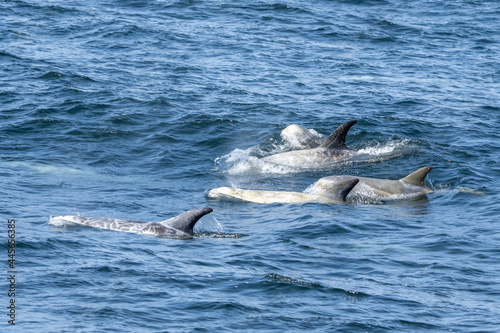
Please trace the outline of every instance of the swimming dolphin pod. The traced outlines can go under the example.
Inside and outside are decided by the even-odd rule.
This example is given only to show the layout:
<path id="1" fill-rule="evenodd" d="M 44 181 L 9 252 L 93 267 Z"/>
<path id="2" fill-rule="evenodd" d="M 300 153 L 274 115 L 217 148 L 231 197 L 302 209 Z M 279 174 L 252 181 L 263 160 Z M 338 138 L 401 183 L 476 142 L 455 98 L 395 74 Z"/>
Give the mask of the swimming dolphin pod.
<path id="1" fill-rule="evenodd" d="M 345 143 L 347 133 L 352 126 L 358 121 L 353 120 L 345 123 L 340 126 L 316 148 L 295 150 L 287 152 L 272 155 L 262 158 L 263 161 L 276 164 L 294 167 L 311 168 L 315 168 L 333 164 L 351 159 L 352 157 L 356 156 L 357 152 L 347 147 Z M 313 140 L 312 138 L 307 139 L 308 135 L 299 129 L 294 132 L 300 138 L 305 138 L 305 142 Z"/>
<path id="2" fill-rule="evenodd" d="M 221 187 L 210 190 L 206 195 L 211 199 L 227 199 L 266 204 L 273 203 L 306 203 L 311 202 L 333 204 L 346 202 L 348 195 L 374 198 L 380 200 L 392 200 L 422 195 L 433 191 L 424 185 L 424 179 L 433 167 L 427 166 L 417 170 L 405 177 L 398 180 L 381 179 L 344 175 L 323 177 L 310 186 L 303 192 L 252 190 L 225 187 Z M 323 166 L 350 159 L 358 153 L 344 145 L 348 130 L 357 122 L 353 120 L 341 125 L 326 139 L 316 132 L 295 124 L 289 126 L 282 131 L 281 135 L 283 139 L 288 141 L 295 147 L 308 148 L 272 155 L 262 158 L 266 162 L 289 166 L 310 168 Z M 52 218 L 86 226 L 118 231 L 135 233 L 165 238 L 189 239 L 193 237 L 193 227 L 200 218 L 212 212 L 212 208 L 206 207 L 191 210 L 164 221 L 158 222 L 150 222 L 132 221 L 103 218 L 90 218 L 75 216 L 64 216 Z"/>
<path id="3" fill-rule="evenodd" d="M 171 238 L 188 239 L 193 237 L 193 228 L 200 218 L 212 212 L 212 208 L 207 207 L 190 210 L 167 220 L 160 222 L 152 222 L 132 221 L 103 218 L 90 218 L 75 216 L 62 216 L 58 219 L 86 226 L 118 231 L 127 232 L 165 238 Z"/>
<path id="4" fill-rule="evenodd" d="M 207 197 L 214 199 L 224 199 L 237 200 L 264 204 L 277 203 L 306 203 L 311 202 L 332 204 L 345 202 L 346 197 L 359 181 L 358 179 L 345 179 L 337 182 L 331 186 L 323 188 L 323 189 L 312 194 L 302 192 L 272 191 L 248 190 L 226 187 L 222 187 L 213 189 L 208 192 Z"/>
<path id="5" fill-rule="evenodd" d="M 345 202 L 348 195 L 367 197 L 379 200 L 391 200 L 405 198 L 425 194 L 433 191 L 425 186 L 424 179 L 432 168 L 427 166 L 420 169 L 399 180 L 391 180 L 352 176 L 333 176 L 325 177 L 320 179 L 303 192 L 271 191 L 247 190 L 235 188 L 223 187 L 213 189 L 208 192 L 208 197 L 215 199 L 228 199 L 245 201 L 257 203 L 304 203 L 308 202 L 325 203 L 340 203 Z"/>

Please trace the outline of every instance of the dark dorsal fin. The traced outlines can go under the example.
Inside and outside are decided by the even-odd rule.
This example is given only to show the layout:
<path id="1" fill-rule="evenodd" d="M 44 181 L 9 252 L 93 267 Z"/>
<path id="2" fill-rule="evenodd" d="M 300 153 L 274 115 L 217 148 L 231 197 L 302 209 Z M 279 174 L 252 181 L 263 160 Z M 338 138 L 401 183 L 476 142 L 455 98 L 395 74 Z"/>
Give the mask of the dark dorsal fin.
<path id="1" fill-rule="evenodd" d="M 204 208 L 199 208 L 190 210 L 170 219 L 160 222 L 162 224 L 167 227 L 170 227 L 187 233 L 192 235 L 194 226 L 200 218 L 212 212 L 214 210 L 208 206 Z"/>
<path id="2" fill-rule="evenodd" d="M 343 179 L 339 178 L 337 182 L 337 177 L 331 177 L 336 179 L 332 182 L 327 185 L 329 186 L 325 186 L 324 194 L 333 199 L 340 202 L 345 202 L 347 196 L 354 187 L 358 184 L 359 180 L 358 178 L 353 178 Z M 321 178 L 318 182 L 321 182 Z M 328 176 L 324 179 L 329 178 Z"/>
<path id="3" fill-rule="evenodd" d="M 400 181 L 414 185 L 419 186 L 425 186 L 424 184 L 424 180 L 425 178 L 432 168 L 433 167 L 427 166 L 417 170 L 405 177 L 401 179 L 400 180 Z"/>
<path id="4" fill-rule="evenodd" d="M 319 148 L 336 149 L 348 149 L 346 145 L 345 146 L 345 141 L 347 133 L 352 126 L 358 121 L 354 120 L 345 123 L 338 127 L 325 141 Z"/>
<path id="5" fill-rule="evenodd" d="M 351 179 L 341 183 L 337 186 L 339 186 L 339 197 L 343 203 L 344 202 L 345 202 L 347 196 L 356 185 L 358 184 L 359 180 L 359 179 L 355 178 L 357 179 Z"/>

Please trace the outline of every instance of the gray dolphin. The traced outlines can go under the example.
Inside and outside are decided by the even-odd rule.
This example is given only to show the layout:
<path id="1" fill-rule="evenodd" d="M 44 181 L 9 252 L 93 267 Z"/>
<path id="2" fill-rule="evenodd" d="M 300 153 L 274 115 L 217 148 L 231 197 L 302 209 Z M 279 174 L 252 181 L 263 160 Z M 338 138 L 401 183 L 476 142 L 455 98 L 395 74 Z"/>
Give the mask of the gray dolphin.
<path id="1" fill-rule="evenodd" d="M 262 158 L 263 161 L 271 163 L 295 167 L 313 168 L 320 167 L 342 161 L 348 160 L 356 155 L 356 151 L 348 148 L 345 144 L 346 135 L 349 130 L 357 121 L 353 120 L 354 121 L 349 121 L 338 127 L 320 146 L 316 148 L 296 150 L 272 155 Z"/>
<path id="2" fill-rule="evenodd" d="M 238 200 L 250 202 L 267 204 L 272 203 L 307 203 L 309 202 L 333 204 L 345 202 L 346 197 L 348 194 L 359 181 L 356 179 L 348 179 L 344 181 L 339 181 L 326 188 L 317 191 L 313 194 L 299 192 L 277 191 L 249 190 L 235 188 L 225 187 L 216 188 L 209 191 L 207 195 L 209 198 L 216 199 L 225 199 Z"/>
<path id="3" fill-rule="evenodd" d="M 187 239 L 193 237 L 193 227 L 200 218 L 212 212 L 212 208 L 207 207 L 190 210 L 167 220 L 160 222 L 152 222 L 132 221 L 103 218 L 90 218 L 75 216 L 62 216 L 58 218 L 65 221 L 87 226 L 117 231 L 128 232 L 152 236 L 164 238 L 174 238 Z"/>
<path id="4" fill-rule="evenodd" d="M 371 199 L 382 200 L 389 200 L 402 199 L 422 195 L 433 191 L 424 185 L 425 178 L 432 168 L 427 166 L 415 171 L 402 179 L 396 180 L 378 179 L 374 178 L 351 176 L 346 175 L 323 177 L 310 186 L 303 192 L 273 191 L 248 190 L 235 188 L 225 187 L 216 188 L 209 191 L 207 197 L 215 199 L 228 199 L 245 201 L 257 203 L 304 203 L 308 202 L 325 203 L 341 203 L 346 201 L 347 197 L 356 196 L 367 197 Z"/>
<path id="5" fill-rule="evenodd" d="M 425 178 L 433 167 L 427 166 L 415 171 L 403 178 L 398 180 L 394 180 L 371 178 L 345 175 L 337 176 L 332 176 L 321 178 L 308 189 L 308 193 L 320 193 L 329 188 L 335 188 L 339 183 L 343 183 L 351 179 L 358 179 L 359 183 L 350 191 L 350 196 L 356 196 L 367 197 L 382 200 L 400 199 L 429 193 L 433 191 L 424 185 Z"/>

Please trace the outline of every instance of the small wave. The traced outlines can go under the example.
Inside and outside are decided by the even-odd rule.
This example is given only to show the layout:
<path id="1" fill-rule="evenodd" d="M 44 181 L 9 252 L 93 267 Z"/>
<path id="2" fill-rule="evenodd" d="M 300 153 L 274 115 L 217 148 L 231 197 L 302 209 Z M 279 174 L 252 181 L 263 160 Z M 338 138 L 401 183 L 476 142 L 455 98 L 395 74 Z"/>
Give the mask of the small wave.
<path id="1" fill-rule="evenodd" d="M 95 80 L 86 75 L 70 72 L 64 73 L 56 71 L 49 71 L 39 76 L 38 75 L 38 79 L 46 79 L 50 80 L 63 78 L 67 78 L 73 80 L 80 80 L 86 82 L 96 82 Z M 79 89 L 74 91 L 79 92 Z"/>
<path id="2" fill-rule="evenodd" d="M 337 292 L 345 294 L 348 297 L 366 297 L 370 295 L 364 293 L 353 290 L 347 290 L 345 289 L 328 287 L 318 283 L 309 282 L 291 278 L 289 277 L 274 273 L 270 273 L 265 276 L 272 281 L 274 281 L 296 285 L 308 287 L 318 288 L 326 290 L 333 292 Z"/>
<path id="3" fill-rule="evenodd" d="M 1 56 L 10 57 L 16 59 L 22 59 L 22 58 L 18 56 L 8 52 L 4 50 L 0 50 L 0 58 Z"/>
<path id="4" fill-rule="evenodd" d="M 37 78 L 41 79 L 56 79 L 64 76 L 64 74 L 54 71 L 50 71 L 46 73 L 45 73 Z"/>
<path id="5" fill-rule="evenodd" d="M 299 280 L 284 276 L 274 273 L 270 273 L 265 276 L 273 281 L 295 284 L 299 285 L 315 287 L 322 287 L 322 285 L 315 283 L 308 282 Z"/>

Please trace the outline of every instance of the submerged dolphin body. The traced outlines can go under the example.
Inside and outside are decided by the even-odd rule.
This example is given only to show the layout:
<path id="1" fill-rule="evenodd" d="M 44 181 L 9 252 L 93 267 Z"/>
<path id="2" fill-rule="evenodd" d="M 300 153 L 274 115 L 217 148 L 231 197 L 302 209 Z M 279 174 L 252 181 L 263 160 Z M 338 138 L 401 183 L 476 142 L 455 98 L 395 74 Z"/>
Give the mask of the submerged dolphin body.
<path id="1" fill-rule="evenodd" d="M 245 201 L 250 202 L 266 204 L 273 203 L 306 203 L 310 202 L 323 203 L 328 203 L 332 204 L 345 202 L 346 197 L 353 187 L 358 183 L 358 179 L 349 179 L 344 181 L 340 181 L 335 184 L 316 193 L 312 194 L 297 192 L 248 190 L 225 187 L 216 188 L 209 191 L 207 195 L 209 198 L 218 199 L 228 199 Z"/>
<path id="2" fill-rule="evenodd" d="M 114 219 L 96 218 L 90 218 L 75 216 L 65 216 L 59 217 L 59 219 L 70 222 L 86 226 L 112 230 L 117 231 L 128 232 L 152 236 L 164 238 L 176 238 L 185 239 L 193 237 L 193 227 L 200 218 L 212 212 L 212 208 L 207 207 L 190 210 L 177 216 L 161 222 L 152 222 L 130 221 Z"/>
<path id="3" fill-rule="evenodd" d="M 320 146 L 316 148 L 296 150 L 272 155 L 262 158 L 263 161 L 276 164 L 296 167 L 311 168 L 320 167 L 349 159 L 356 155 L 356 151 L 349 149 L 345 144 L 346 135 L 349 130 L 357 121 L 353 120 L 345 123 L 337 128 Z"/>
<path id="4" fill-rule="evenodd" d="M 425 178 L 433 167 L 426 166 L 415 171 L 402 179 L 396 180 L 381 179 L 352 176 L 332 176 L 321 178 L 306 191 L 312 194 L 319 192 L 320 193 L 326 189 L 338 186 L 339 183 L 343 183 L 351 179 L 358 179 L 359 183 L 350 191 L 350 196 L 357 196 L 366 197 L 383 200 L 399 199 L 426 194 L 433 191 L 424 185 Z"/>

